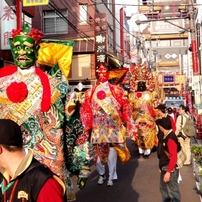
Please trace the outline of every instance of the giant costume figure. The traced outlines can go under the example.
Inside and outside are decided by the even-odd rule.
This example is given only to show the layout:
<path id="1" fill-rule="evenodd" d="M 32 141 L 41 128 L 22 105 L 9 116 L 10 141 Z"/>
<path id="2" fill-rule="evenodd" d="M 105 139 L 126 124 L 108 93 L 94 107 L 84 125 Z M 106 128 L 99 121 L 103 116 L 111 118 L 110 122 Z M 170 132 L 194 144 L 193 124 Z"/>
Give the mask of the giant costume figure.
<path id="1" fill-rule="evenodd" d="M 0 70 L 0 118 L 12 119 L 20 125 L 23 133 L 24 145 L 33 149 L 38 160 L 46 165 L 66 183 L 68 200 L 74 200 L 74 193 L 72 196 L 72 184 L 69 175 L 69 171 L 81 177 L 78 181 L 79 188 L 83 188 L 85 184 L 85 178 L 88 174 L 88 144 L 87 139 L 80 141 L 83 131 L 82 125 L 77 117 L 71 117 L 72 113 L 69 112 L 69 87 L 66 80 L 71 62 L 73 47 L 73 42 L 64 41 L 60 43 L 58 40 L 56 43 L 46 41 L 40 44 L 43 35 L 41 31 L 34 29 L 29 30 L 29 26 L 25 26 L 24 30 L 18 29 L 12 31 L 12 38 L 10 41 L 12 52 L 16 66 L 8 66 Z M 49 74 L 44 72 L 36 66 L 37 53 L 39 53 L 37 62 L 43 65 L 55 66 L 51 68 Z M 39 52 L 36 50 L 40 42 Z"/>
<path id="2" fill-rule="evenodd" d="M 156 133 L 155 115 L 154 105 L 153 105 L 156 101 L 157 97 L 153 96 L 155 93 L 155 79 L 150 69 L 149 69 L 144 65 L 131 65 L 130 70 L 130 87 L 129 100 L 133 115 L 134 120 L 137 128 L 137 137 L 134 142 L 138 149 L 140 155 L 144 155 L 145 158 L 148 158 L 153 148 L 157 145 L 158 141 Z"/>
<path id="3" fill-rule="evenodd" d="M 124 93 L 123 89 L 116 85 L 113 85 L 108 82 L 109 75 L 109 71 L 105 66 L 101 65 L 98 70 L 98 74 L 99 84 L 85 92 L 85 96 L 80 110 L 81 118 L 84 128 L 85 133 L 88 134 L 91 132 L 91 142 L 93 146 L 94 158 L 98 172 L 100 176 L 97 184 L 103 184 L 105 179 L 105 169 L 104 165 L 108 162 L 109 171 L 108 186 L 113 186 L 113 180 L 117 179 L 116 165 L 117 159 L 117 152 L 123 164 L 125 162 L 130 158 L 125 142 L 126 140 L 126 129 L 124 123 L 126 124 L 128 134 L 132 137 L 135 130 L 133 123 L 132 117 L 130 112 L 128 100 L 124 97 Z"/>

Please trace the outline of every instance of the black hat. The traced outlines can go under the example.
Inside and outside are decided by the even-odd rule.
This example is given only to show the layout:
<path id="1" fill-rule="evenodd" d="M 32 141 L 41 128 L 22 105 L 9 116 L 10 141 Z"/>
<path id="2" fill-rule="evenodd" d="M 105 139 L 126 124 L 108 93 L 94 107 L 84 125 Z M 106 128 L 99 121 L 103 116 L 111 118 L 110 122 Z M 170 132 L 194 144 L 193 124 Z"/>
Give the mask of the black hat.
<path id="1" fill-rule="evenodd" d="M 173 113 L 173 109 L 170 107 L 167 109 L 168 113 L 169 114 Z"/>
<path id="2" fill-rule="evenodd" d="M 0 119 L 0 144 L 11 146 L 22 146 L 23 144 L 22 133 L 19 125 L 15 122 L 11 120 L 7 119 Z"/>
<path id="3" fill-rule="evenodd" d="M 163 104 L 159 104 L 155 109 L 159 109 L 160 111 L 165 112 L 166 108 L 167 107 Z"/>
<path id="4" fill-rule="evenodd" d="M 170 122 L 170 117 L 168 116 L 166 117 L 164 117 L 160 119 L 157 119 L 156 122 L 157 125 L 162 127 L 167 130 L 168 130 L 172 129 L 171 120 Z"/>

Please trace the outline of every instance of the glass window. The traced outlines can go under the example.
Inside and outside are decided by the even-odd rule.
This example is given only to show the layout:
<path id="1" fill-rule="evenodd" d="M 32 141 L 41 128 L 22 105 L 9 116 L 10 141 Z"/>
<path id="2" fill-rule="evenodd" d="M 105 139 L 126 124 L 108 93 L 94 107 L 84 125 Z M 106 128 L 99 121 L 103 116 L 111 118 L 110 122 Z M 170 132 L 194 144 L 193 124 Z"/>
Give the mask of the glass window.
<path id="1" fill-rule="evenodd" d="M 68 31 L 68 22 L 60 16 L 54 11 L 50 10 L 51 11 L 44 11 L 43 20 L 43 30 L 44 34 L 56 34 L 67 33 Z M 67 18 L 67 10 L 60 11 L 63 16 Z"/>
<path id="2" fill-rule="evenodd" d="M 28 17 L 26 14 L 22 13 L 21 15 L 22 19 L 22 27 L 23 27 L 26 25 L 24 24 L 28 24 L 31 29 L 32 27 L 32 18 Z"/>
<path id="3" fill-rule="evenodd" d="M 80 24 L 87 24 L 88 18 L 87 5 L 85 4 L 80 4 L 79 6 L 79 10 L 80 14 L 79 12 L 80 16 Z"/>

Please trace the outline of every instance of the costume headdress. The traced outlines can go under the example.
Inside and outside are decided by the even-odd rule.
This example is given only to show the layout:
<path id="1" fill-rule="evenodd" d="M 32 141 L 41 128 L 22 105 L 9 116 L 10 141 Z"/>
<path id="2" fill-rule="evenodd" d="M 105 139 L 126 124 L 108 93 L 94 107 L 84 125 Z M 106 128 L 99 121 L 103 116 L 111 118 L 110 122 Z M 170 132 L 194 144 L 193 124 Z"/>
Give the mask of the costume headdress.
<path id="1" fill-rule="evenodd" d="M 37 29 L 33 28 L 30 31 L 30 28 L 28 24 L 27 23 L 24 27 L 23 31 L 22 28 L 17 29 L 13 29 L 12 32 L 12 38 L 15 38 L 17 36 L 21 36 L 28 37 L 32 38 L 35 42 L 34 46 L 35 45 L 38 45 L 43 37 L 43 33 Z"/>
<path id="2" fill-rule="evenodd" d="M 97 70 L 96 71 L 96 72 L 105 71 L 107 72 L 108 70 L 107 66 L 101 63 Z"/>

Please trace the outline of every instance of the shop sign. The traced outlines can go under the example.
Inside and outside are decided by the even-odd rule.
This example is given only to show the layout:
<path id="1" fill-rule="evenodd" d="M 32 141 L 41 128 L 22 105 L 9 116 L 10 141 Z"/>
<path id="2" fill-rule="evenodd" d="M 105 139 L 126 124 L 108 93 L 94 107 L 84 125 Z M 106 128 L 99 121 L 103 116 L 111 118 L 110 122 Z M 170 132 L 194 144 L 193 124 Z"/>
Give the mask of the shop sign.
<path id="1" fill-rule="evenodd" d="M 23 6 L 35 6 L 48 5 L 49 4 L 49 0 L 23 0 Z"/>
<path id="2" fill-rule="evenodd" d="M 1 48 L 2 50 L 6 50 L 10 49 L 10 46 L 8 40 L 11 36 L 11 32 L 16 26 L 16 16 L 12 9 L 11 8 L 5 1 L 6 0 L 2 0 L 2 4 L 0 4 L 1 5 L 0 10 L 1 8 L 0 12 L 2 17 L 1 18 Z"/>
<path id="3" fill-rule="evenodd" d="M 165 75 L 164 78 L 164 83 L 173 83 L 174 81 L 174 76 L 172 75 Z"/>
<path id="4" fill-rule="evenodd" d="M 96 70 L 100 65 L 102 63 L 107 63 L 107 53 L 108 49 L 107 36 L 107 32 L 108 28 L 107 19 L 106 13 L 95 13 L 95 46 L 96 60 L 95 58 L 96 64 Z"/>
<path id="5" fill-rule="evenodd" d="M 182 30 L 184 29 L 180 29 L 180 27 L 184 28 L 184 19 L 179 19 L 177 20 L 166 20 L 169 22 L 163 21 L 157 21 L 151 22 L 151 34 L 163 34 L 174 33 L 178 33 Z M 172 24 L 168 23 L 171 22 Z"/>

